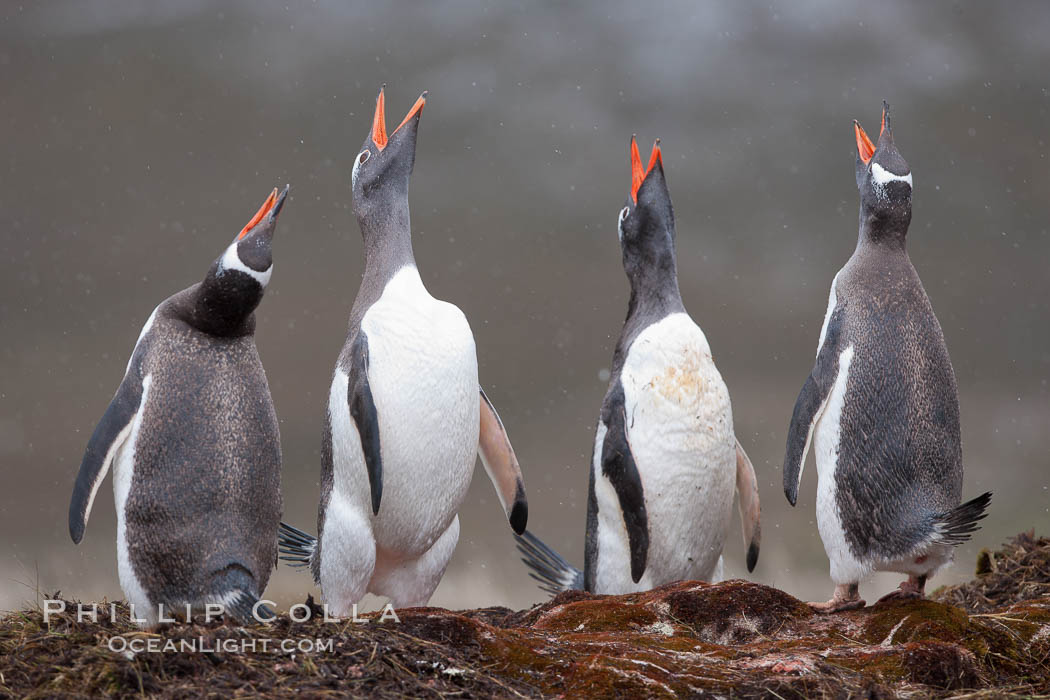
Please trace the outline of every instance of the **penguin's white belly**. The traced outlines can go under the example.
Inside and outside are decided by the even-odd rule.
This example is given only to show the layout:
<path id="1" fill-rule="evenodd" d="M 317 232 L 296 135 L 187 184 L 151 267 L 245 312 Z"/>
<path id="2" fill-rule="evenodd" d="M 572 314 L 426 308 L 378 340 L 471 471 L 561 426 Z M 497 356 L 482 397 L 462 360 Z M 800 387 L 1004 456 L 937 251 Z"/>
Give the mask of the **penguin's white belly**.
<path id="1" fill-rule="evenodd" d="M 132 485 L 135 463 L 135 450 L 152 383 L 152 375 L 146 375 L 142 381 L 142 394 L 138 409 L 129 427 L 128 435 L 113 459 L 113 480 L 115 507 L 117 518 L 117 545 L 119 582 L 128 602 L 135 606 L 135 618 L 148 620 L 148 624 L 155 624 L 158 612 L 148 595 L 137 574 L 130 556 L 126 524 L 125 509 Z"/>
<path id="2" fill-rule="evenodd" d="M 872 563 L 858 560 L 849 548 L 839 511 L 835 476 L 841 435 L 841 418 L 847 399 L 846 393 L 850 368 L 854 352 L 853 346 L 849 346 L 840 353 L 838 361 L 838 370 L 835 381 L 822 409 L 816 420 L 813 432 L 814 453 L 818 476 L 817 501 L 816 505 L 818 530 L 829 558 L 831 579 L 838 584 L 856 583 L 872 571 Z"/>
<path id="3" fill-rule="evenodd" d="M 406 267 L 389 282 L 380 299 L 367 311 L 360 326 L 367 335 L 369 354 L 369 382 L 379 420 L 383 489 L 379 515 L 371 516 L 368 478 L 356 426 L 348 413 L 346 373 L 337 371 L 329 403 L 333 434 L 334 488 L 340 497 L 366 511 L 370 517 L 378 555 L 396 559 L 416 557 L 427 551 L 438 537 L 448 529 L 464 499 L 469 486 L 478 449 L 480 407 L 476 352 L 473 336 L 464 315 L 455 306 L 432 298 L 426 291 L 414 267 Z"/>
<path id="4" fill-rule="evenodd" d="M 731 519 L 735 480 L 735 442 L 729 393 L 711 357 L 705 335 L 685 313 L 675 313 L 646 329 L 633 342 L 621 372 L 628 439 L 642 483 L 649 527 L 649 547 L 645 572 L 637 585 L 630 579 L 629 546 L 619 502 L 609 480 L 601 474 L 600 454 L 605 431 L 601 425 L 596 436 L 596 496 L 599 508 L 599 542 L 596 582 L 599 592 L 610 593 L 649 589 L 667 582 L 686 578 L 709 580 L 715 575 Z"/>

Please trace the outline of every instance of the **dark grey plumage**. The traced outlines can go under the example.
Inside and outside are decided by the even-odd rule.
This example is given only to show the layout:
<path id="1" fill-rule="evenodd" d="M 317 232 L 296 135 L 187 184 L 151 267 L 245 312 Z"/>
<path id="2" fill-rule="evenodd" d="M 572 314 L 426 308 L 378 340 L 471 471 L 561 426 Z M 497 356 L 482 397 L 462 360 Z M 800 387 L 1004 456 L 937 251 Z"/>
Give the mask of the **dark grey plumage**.
<path id="1" fill-rule="evenodd" d="M 254 318 L 249 317 L 233 335 L 220 336 L 202 332 L 192 324 L 201 286 L 194 286 L 161 304 L 140 360 L 131 369 L 141 377 L 151 375 L 152 383 L 136 445 L 135 471 L 124 515 L 132 565 L 151 600 L 176 602 L 204 600 L 234 590 L 246 590 L 260 597 L 276 560 L 276 534 L 281 512 L 279 428 L 266 378 L 254 341 Z"/>
<path id="2" fill-rule="evenodd" d="M 910 171 L 894 142 L 887 106 L 882 131 L 874 149 L 858 124 L 856 174 L 861 200 L 857 249 L 833 280 L 833 299 L 815 366 L 799 396 L 789 430 L 784 475 L 785 495 L 794 505 L 810 429 L 836 383 L 843 351 L 852 348 L 843 405 L 839 419 L 839 444 L 834 472 L 836 507 L 852 558 L 878 566 L 900 559 L 927 543 L 958 544 L 975 528 L 991 495 L 987 494 L 961 507 L 963 472 L 959 410 L 956 380 L 941 327 L 905 246 L 911 215 L 912 190 Z"/>
<path id="3" fill-rule="evenodd" d="M 279 429 L 265 374 L 254 341 L 255 309 L 261 300 L 272 262 L 270 248 L 277 217 L 287 196 L 288 188 L 278 198 L 276 189 L 251 227 L 236 238 L 227 252 L 213 263 L 204 280 L 160 303 L 137 344 L 123 382 L 87 449 L 70 506 L 70 531 L 75 542 L 82 537 L 93 494 L 107 466 L 106 456 L 121 449 L 117 444 L 134 418 L 139 426 L 134 436 L 133 470 L 121 518 L 128 562 L 151 607 L 162 604 L 169 610 L 227 601 L 229 613 L 242 622 L 251 620 L 250 610 L 262 593 L 276 561 L 276 536 L 281 510 Z M 121 581 L 129 598 L 127 573 L 122 562 Z M 158 610 L 147 611 L 147 620 Z"/>

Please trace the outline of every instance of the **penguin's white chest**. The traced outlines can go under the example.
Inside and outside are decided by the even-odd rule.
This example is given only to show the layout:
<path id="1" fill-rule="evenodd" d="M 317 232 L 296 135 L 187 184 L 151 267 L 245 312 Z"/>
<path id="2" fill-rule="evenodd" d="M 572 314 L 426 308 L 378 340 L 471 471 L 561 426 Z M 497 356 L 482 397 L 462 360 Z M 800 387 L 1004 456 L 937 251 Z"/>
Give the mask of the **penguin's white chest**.
<path id="1" fill-rule="evenodd" d="M 705 335 L 686 313 L 675 313 L 648 327 L 637 337 L 630 348 L 621 373 L 628 440 L 642 482 L 648 519 L 650 541 L 646 571 L 637 586 L 630 580 L 629 549 L 618 501 L 609 480 L 601 475 L 600 454 L 605 431 L 598 430 L 595 466 L 600 529 L 598 576 L 612 583 L 602 591 L 646 589 L 679 578 L 711 579 L 718 563 L 730 521 L 735 481 L 735 445 L 730 398 L 724 382 L 714 364 Z M 613 553 L 622 549 L 624 557 Z"/>
<path id="2" fill-rule="evenodd" d="M 848 399 L 847 392 L 850 368 L 854 355 L 854 347 L 850 345 L 840 352 L 836 377 L 825 403 L 815 421 L 813 437 L 818 478 L 817 501 L 817 517 L 818 529 L 829 558 L 831 578 L 838 584 L 856 583 L 871 571 L 871 563 L 858 560 L 851 551 L 847 542 L 839 510 L 836 474 L 841 438 L 841 426 L 842 416 Z"/>
<path id="3" fill-rule="evenodd" d="M 127 531 L 125 509 L 131 490 L 135 468 L 135 453 L 152 382 L 152 375 L 146 375 L 142 382 L 142 394 L 139 406 L 127 431 L 127 436 L 113 460 L 113 482 L 117 524 L 118 575 L 122 589 L 128 602 L 135 606 L 136 617 L 154 622 L 156 617 L 156 611 L 132 563 Z M 153 320 L 152 315 L 140 337 L 145 334 Z"/>
<path id="4" fill-rule="evenodd" d="M 479 416 L 479 385 L 474 339 L 464 315 L 456 306 L 431 298 L 414 267 L 405 267 L 390 280 L 379 300 L 366 312 L 360 328 L 367 336 L 369 352 L 369 381 L 378 416 L 383 477 L 383 496 L 379 514 L 372 519 L 377 548 L 405 556 L 424 553 L 449 526 L 466 495 L 478 450 Z M 332 424 L 336 490 L 355 503 L 368 504 L 368 481 L 359 439 L 346 402 L 347 376 L 339 370 L 334 381 L 330 405 Z"/>

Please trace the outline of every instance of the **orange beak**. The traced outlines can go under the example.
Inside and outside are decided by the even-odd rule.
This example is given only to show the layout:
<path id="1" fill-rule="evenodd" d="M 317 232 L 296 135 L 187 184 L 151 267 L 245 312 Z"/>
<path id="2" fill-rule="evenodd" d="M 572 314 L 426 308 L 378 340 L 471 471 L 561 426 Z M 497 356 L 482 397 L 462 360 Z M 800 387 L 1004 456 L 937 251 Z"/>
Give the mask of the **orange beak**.
<path id="1" fill-rule="evenodd" d="M 644 179 L 644 173 L 642 167 L 641 160 L 635 136 L 632 135 L 630 147 L 630 155 L 632 176 L 631 187 L 631 196 L 635 203 L 637 203 L 637 192 L 641 185 Z"/>
<path id="2" fill-rule="evenodd" d="M 658 161 L 662 166 L 662 153 L 660 147 L 660 139 L 656 139 L 646 169 L 643 171 L 639 152 L 635 136 L 632 134 L 631 145 L 631 166 L 632 172 L 631 195 L 633 200 L 637 205 L 637 194 L 640 187 L 644 180 L 653 169 Z"/>
<path id="3" fill-rule="evenodd" d="M 373 122 L 371 138 L 381 152 L 387 145 L 390 140 L 386 130 L 385 117 L 385 84 L 381 89 L 378 97 Z M 395 133 L 424 107 L 428 92 L 424 91 L 393 133 Z"/>
<path id="4" fill-rule="evenodd" d="M 237 236 L 238 240 L 242 238 L 262 220 L 271 210 L 277 201 L 278 189 L 275 187 L 271 193 L 257 212 Z"/>
<path id="5" fill-rule="evenodd" d="M 648 175 L 653 169 L 658 161 L 662 167 L 662 153 L 660 147 L 660 139 L 658 137 L 654 143 L 645 175 Z"/>
<path id="6" fill-rule="evenodd" d="M 385 123 L 385 84 L 381 89 L 377 99 L 376 107 L 372 127 L 372 140 L 381 151 L 386 147 L 388 140 Z"/>
<path id="7" fill-rule="evenodd" d="M 871 159 L 875 151 L 875 147 L 866 133 L 857 120 L 854 120 L 856 143 L 859 156 L 866 165 Z M 885 117 L 883 117 L 883 129 L 885 124 Z"/>

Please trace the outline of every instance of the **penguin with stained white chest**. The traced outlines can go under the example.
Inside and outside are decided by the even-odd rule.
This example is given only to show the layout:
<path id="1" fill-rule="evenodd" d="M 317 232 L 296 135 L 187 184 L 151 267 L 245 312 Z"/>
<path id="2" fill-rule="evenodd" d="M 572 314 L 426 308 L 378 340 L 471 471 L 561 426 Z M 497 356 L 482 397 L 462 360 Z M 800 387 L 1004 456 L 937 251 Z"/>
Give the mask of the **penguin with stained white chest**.
<path id="1" fill-rule="evenodd" d="M 735 487 L 739 493 L 749 572 L 757 563 L 760 538 L 760 506 L 754 468 L 735 436 L 729 392 L 716 367 L 705 335 L 685 310 L 678 285 L 674 214 L 665 178 L 659 141 L 654 145 L 647 168 L 643 170 L 635 138 L 631 138 L 631 195 L 619 215 L 619 239 L 631 291 L 627 317 L 616 345 L 608 390 L 602 403 L 590 469 L 584 567 L 582 573 L 529 531 L 515 539 L 532 576 L 550 594 L 572 588 L 603 594 L 620 594 L 648 589 L 681 579 L 720 581 L 723 576 L 723 548 L 730 526 Z"/>
<path id="2" fill-rule="evenodd" d="M 348 334 L 331 382 L 322 442 L 321 500 L 318 511 L 318 537 L 282 523 L 281 558 L 311 570 L 330 614 L 348 616 L 366 592 L 387 597 L 395 607 L 425 606 L 442 577 L 459 538 L 458 511 L 465 498 L 477 456 L 481 456 L 513 530 L 524 531 L 528 511 L 521 472 L 501 421 L 479 385 L 475 341 L 466 317 L 456 306 L 432 297 L 421 280 L 412 249 L 408 189 L 415 158 L 417 130 L 427 94 L 423 94 L 393 133 L 386 133 L 384 90 L 379 91 L 372 127 L 352 169 L 352 202 L 365 244 L 365 272 L 350 314 Z"/>
<path id="3" fill-rule="evenodd" d="M 812 441 L 818 474 L 817 521 L 836 588 L 830 601 L 809 604 L 820 613 L 864 607 L 858 583 L 873 571 L 900 572 L 909 578 L 884 599 L 923 597 L 926 579 L 952 560 L 955 547 L 970 538 L 992 497 L 989 492 L 960 505 L 963 483 L 960 424 L 956 380 L 940 325 L 904 244 L 912 215 L 912 172 L 894 143 L 888 105 L 884 102 L 882 126 L 876 146 L 856 121 L 856 179 L 860 194 L 859 238 L 854 254 L 833 279 L 814 366 L 797 399 L 789 429 L 783 475 L 785 495 L 795 505 L 806 456 Z"/>
<path id="4" fill-rule="evenodd" d="M 74 543 L 81 542 L 96 493 L 112 467 L 117 518 L 118 571 L 122 589 L 137 618 L 152 627 L 163 619 L 204 611 L 206 605 L 220 605 L 225 613 L 243 623 L 274 616 L 259 600 L 276 562 L 276 540 L 281 511 L 279 429 L 266 378 L 254 341 L 255 311 L 272 276 L 272 236 L 289 190 L 274 190 L 259 210 L 210 268 L 203 280 L 158 304 L 141 331 L 120 386 L 89 441 L 73 490 L 69 513 L 69 530 Z"/>

